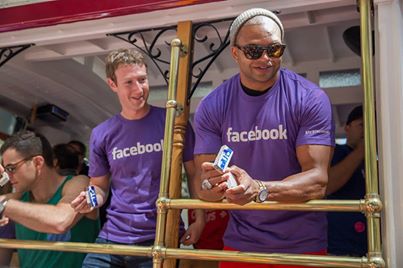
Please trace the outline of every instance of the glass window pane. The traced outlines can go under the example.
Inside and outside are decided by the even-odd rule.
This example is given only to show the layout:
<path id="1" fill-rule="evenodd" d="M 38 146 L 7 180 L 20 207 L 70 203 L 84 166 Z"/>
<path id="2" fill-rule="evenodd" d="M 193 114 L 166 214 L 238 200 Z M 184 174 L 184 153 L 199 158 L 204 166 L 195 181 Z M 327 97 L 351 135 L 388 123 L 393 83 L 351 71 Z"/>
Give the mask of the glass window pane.
<path id="1" fill-rule="evenodd" d="M 319 82 L 320 88 L 342 87 L 357 86 L 361 85 L 361 78 L 360 71 L 359 69 L 356 69 L 352 70 L 332 71 L 320 72 Z"/>

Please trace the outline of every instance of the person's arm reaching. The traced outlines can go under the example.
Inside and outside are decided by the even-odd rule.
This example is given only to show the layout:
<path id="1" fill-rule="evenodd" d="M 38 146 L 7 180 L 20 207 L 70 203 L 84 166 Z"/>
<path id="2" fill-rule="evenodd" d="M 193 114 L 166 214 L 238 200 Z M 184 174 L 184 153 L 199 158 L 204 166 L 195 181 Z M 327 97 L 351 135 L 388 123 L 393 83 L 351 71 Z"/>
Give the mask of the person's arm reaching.
<path id="1" fill-rule="evenodd" d="M 30 203 L 18 201 L 20 200 L 9 199 L 5 208 L 3 215 L 31 229 L 39 232 L 60 234 L 64 233 L 77 223 L 77 222 L 83 215 L 78 213 L 70 206 L 70 202 L 78 195 L 81 190 L 88 186 L 88 177 L 84 176 L 77 176 L 66 183 L 62 191 L 62 197 L 56 205 Z"/>
<path id="2" fill-rule="evenodd" d="M 354 173 L 356 169 L 360 167 L 361 164 L 364 159 L 364 144 L 363 139 L 353 151 L 349 154 L 342 160 L 336 164 L 331 167 L 329 171 L 329 180 L 326 192 L 327 195 L 331 194 L 335 192 L 345 185 L 350 179 Z"/>
<path id="3" fill-rule="evenodd" d="M 90 185 L 94 186 L 96 194 L 98 205 L 98 207 L 100 207 L 104 204 L 107 199 L 107 196 L 109 192 L 109 184 L 110 174 L 102 176 L 96 177 L 92 177 L 90 180 Z M 87 213 L 93 210 L 93 208 L 87 203 L 86 196 L 87 192 L 85 191 L 81 191 L 71 203 L 71 207 L 77 212 L 83 214 Z"/>

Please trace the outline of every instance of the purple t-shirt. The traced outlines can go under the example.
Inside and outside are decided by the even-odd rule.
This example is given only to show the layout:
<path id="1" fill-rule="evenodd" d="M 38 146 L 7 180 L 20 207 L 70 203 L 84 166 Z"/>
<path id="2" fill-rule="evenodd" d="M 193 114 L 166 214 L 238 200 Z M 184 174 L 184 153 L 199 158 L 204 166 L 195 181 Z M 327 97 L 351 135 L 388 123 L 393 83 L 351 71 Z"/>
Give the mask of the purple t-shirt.
<path id="1" fill-rule="evenodd" d="M 16 235 L 15 234 L 15 224 L 14 222 L 10 220 L 8 224 L 0 227 L 0 238 L 7 239 L 15 239 Z"/>
<path id="2" fill-rule="evenodd" d="M 301 168 L 296 156 L 296 147 L 305 144 L 334 146 L 334 130 L 331 112 L 331 105 L 326 94 L 314 84 L 293 72 L 281 68 L 279 79 L 268 92 L 260 96 L 248 96 L 241 87 L 239 74 L 234 76 L 225 82 L 203 99 L 198 108 L 195 115 L 195 131 L 196 135 L 195 154 L 213 154 L 217 153 L 221 145 L 226 144 L 235 151 L 230 165 L 234 164 L 247 171 L 252 178 L 259 179 L 263 181 L 276 181 L 281 180 L 290 175 L 301 172 Z M 297 253 L 312 252 L 326 249 L 327 245 L 326 230 L 326 217 L 325 213 L 309 212 L 275 211 L 241 211 L 230 211 L 231 217 L 224 238 L 224 245 L 243 251 Z"/>
<path id="3" fill-rule="evenodd" d="M 151 106 L 149 113 L 144 118 L 137 120 L 126 120 L 119 114 L 102 123 L 93 129 L 90 141 L 90 165 L 89 173 L 90 177 L 102 176 L 110 173 L 112 197 L 110 204 L 107 210 L 107 220 L 100 233 L 99 237 L 120 243 L 132 244 L 154 239 L 156 224 L 156 208 L 155 203 L 159 193 L 163 143 L 165 123 L 165 109 Z M 193 159 L 194 134 L 189 124 L 186 132 L 185 147 L 183 158 L 185 162 Z"/>

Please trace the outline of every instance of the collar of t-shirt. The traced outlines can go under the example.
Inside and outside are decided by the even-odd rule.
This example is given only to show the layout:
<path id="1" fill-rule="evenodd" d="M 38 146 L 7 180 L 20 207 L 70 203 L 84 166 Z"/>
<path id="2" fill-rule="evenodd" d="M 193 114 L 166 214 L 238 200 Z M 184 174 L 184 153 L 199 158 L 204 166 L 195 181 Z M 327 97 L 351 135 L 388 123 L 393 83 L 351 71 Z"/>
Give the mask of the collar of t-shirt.
<path id="1" fill-rule="evenodd" d="M 268 88 L 263 91 L 261 91 L 253 90 L 247 87 L 241 83 L 242 88 L 245 93 L 246 94 L 250 96 L 260 96 L 268 92 L 271 88 L 271 87 Z"/>

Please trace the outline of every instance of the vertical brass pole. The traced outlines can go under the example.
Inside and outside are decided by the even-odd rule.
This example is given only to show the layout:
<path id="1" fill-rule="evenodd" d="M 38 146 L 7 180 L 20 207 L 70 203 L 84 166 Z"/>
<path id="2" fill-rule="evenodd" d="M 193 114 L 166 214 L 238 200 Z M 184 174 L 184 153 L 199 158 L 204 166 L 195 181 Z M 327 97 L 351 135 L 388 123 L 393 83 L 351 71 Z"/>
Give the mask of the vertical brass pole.
<path id="1" fill-rule="evenodd" d="M 381 204 L 379 197 L 378 178 L 376 143 L 375 107 L 373 80 L 372 47 L 371 12 L 370 7 L 371 1 L 367 0 L 359 0 L 360 10 L 361 38 L 361 52 L 364 95 L 364 116 L 365 154 L 365 161 L 366 199 L 368 208 L 367 212 L 368 240 L 368 256 L 369 262 L 374 264 L 377 267 L 384 267 L 381 251 L 380 230 L 380 215 L 379 211 Z M 370 211 L 372 207 L 375 211 Z"/>
<path id="2" fill-rule="evenodd" d="M 192 30 L 192 21 L 186 21 L 184 22 L 179 22 L 177 26 L 177 36 L 182 42 L 183 47 L 187 53 L 182 55 L 179 60 L 177 100 L 178 106 L 182 109 L 183 107 L 183 112 L 178 115 L 175 120 L 174 136 L 174 140 L 172 156 L 172 165 L 169 186 L 169 199 L 176 199 L 181 197 L 182 157 L 185 133 L 187 123 L 189 116 L 189 104 L 187 100 L 188 96 L 188 90 L 191 82 L 190 75 L 190 68 L 192 60 L 193 43 Z M 165 235 L 165 244 L 167 248 L 178 248 L 180 214 L 180 210 L 169 210 L 167 216 L 166 228 L 170 230 Z M 164 261 L 164 268 L 172 268 L 176 267 L 177 259 L 168 259 Z"/>
<path id="3" fill-rule="evenodd" d="M 161 250 L 164 246 L 164 241 L 167 211 L 165 207 L 161 205 L 161 200 L 168 197 L 167 189 L 168 191 L 169 178 L 171 167 L 173 133 L 174 123 L 177 105 L 175 98 L 176 98 L 177 82 L 177 77 L 179 61 L 179 57 L 181 46 L 181 41 L 178 39 L 173 39 L 171 43 L 171 49 L 170 72 L 168 93 L 168 97 L 166 105 L 166 118 L 164 136 L 163 157 L 162 161 L 159 200 L 157 202 L 157 213 L 156 234 L 154 246 L 153 261 L 153 267 L 156 268 L 162 267 L 163 260 L 161 255 Z"/>

